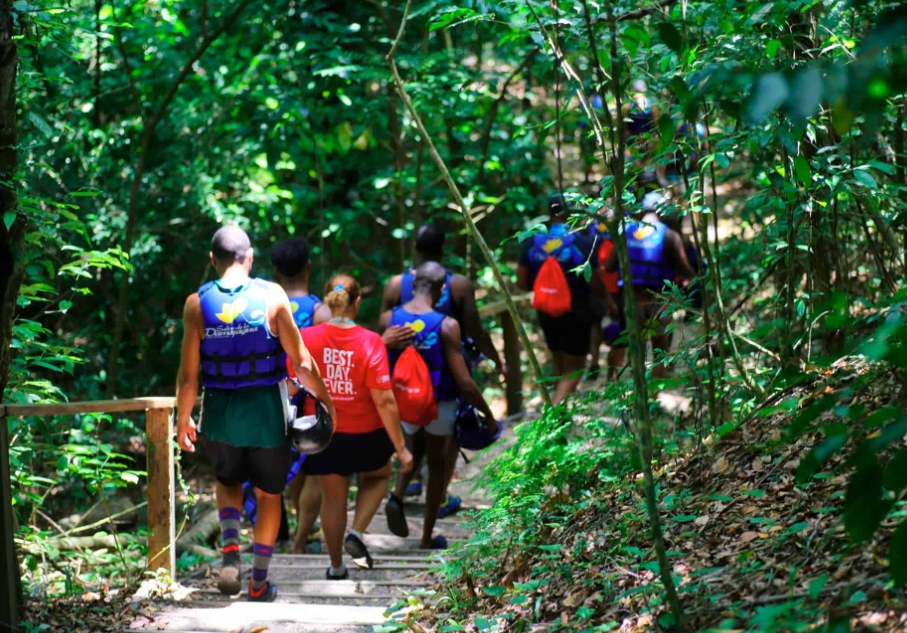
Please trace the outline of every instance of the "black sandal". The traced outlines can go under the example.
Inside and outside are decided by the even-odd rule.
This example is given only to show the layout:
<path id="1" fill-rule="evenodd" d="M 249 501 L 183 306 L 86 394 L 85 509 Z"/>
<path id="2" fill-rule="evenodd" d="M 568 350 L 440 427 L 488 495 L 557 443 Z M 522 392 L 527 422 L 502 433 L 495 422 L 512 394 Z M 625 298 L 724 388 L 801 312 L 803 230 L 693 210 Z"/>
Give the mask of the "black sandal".
<path id="1" fill-rule="evenodd" d="M 374 562 L 366 546 L 362 540 L 353 534 L 349 534 L 344 541 L 344 550 L 355 560 L 365 558 L 367 569 L 374 569 Z"/>

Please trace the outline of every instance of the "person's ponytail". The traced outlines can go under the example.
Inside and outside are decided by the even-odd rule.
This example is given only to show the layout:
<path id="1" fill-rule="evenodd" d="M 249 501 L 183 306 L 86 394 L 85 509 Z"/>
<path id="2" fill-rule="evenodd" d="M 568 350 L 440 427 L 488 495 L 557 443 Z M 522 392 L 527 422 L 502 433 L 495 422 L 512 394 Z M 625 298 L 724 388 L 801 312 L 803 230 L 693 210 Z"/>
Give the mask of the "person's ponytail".
<path id="1" fill-rule="evenodd" d="M 360 287 L 357 281 L 349 275 L 341 274 L 333 277 L 327 285 L 324 302 L 331 310 L 333 314 L 337 315 L 347 310 L 354 305 L 361 293 Z"/>

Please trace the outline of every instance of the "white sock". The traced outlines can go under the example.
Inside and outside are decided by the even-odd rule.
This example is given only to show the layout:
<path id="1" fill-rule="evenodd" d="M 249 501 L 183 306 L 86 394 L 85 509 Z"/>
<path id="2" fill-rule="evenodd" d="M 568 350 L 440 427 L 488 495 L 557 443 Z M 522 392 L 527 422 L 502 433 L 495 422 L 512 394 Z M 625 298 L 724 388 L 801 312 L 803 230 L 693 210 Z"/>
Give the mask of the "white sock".
<path id="1" fill-rule="evenodd" d="M 363 535 L 358 531 L 351 529 L 349 532 L 350 534 L 355 536 L 361 540 L 363 540 Z"/>
<path id="2" fill-rule="evenodd" d="M 333 567 L 330 568 L 330 574 L 335 577 L 341 577 L 346 573 L 347 569 L 344 563 L 340 563 L 342 564 L 337 568 Z"/>

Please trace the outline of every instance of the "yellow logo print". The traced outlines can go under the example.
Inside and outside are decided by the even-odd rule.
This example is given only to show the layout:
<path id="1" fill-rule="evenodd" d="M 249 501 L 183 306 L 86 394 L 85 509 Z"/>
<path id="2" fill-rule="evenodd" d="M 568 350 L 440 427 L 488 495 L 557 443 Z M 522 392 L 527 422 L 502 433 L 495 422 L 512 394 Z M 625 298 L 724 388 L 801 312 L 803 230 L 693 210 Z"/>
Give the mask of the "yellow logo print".
<path id="1" fill-rule="evenodd" d="M 294 314 L 298 311 L 299 307 L 298 303 L 296 302 L 291 301 L 290 304 L 291 310 Z"/>
<path id="2" fill-rule="evenodd" d="M 544 251 L 550 254 L 562 246 L 563 242 L 560 238 L 549 238 L 543 247 Z"/>
<path id="3" fill-rule="evenodd" d="M 602 233 L 604 233 L 608 231 L 608 229 L 607 225 L 603 222 L 599 222 L 597 225 L 597 232 Z"/>
<path id="4" fill-rule="evenodd" d="M 414 322 L 410 323 L 406 323 L 406 326 L 410 326 L 417 335 L 419 333 L 425 329 L 425 322 L 420 319 Z"/>
<path id="5" fill-rule="evenodd" d="M 651 235 L 655 232 L 655 228 L 651 226 L 640 226 L 633 234 L 634 239 L 641 241 Z"/>
<path id="6" fill-rule="evenodd" d="M 239 298 L 230 303 L 226 303 L 222 305 L 221 313 L 216 314 L 216 317 L 224 323 L 231 324 L 237 317 L 241 315 L 248 306 L 248 302 L 244 298 Z"/>

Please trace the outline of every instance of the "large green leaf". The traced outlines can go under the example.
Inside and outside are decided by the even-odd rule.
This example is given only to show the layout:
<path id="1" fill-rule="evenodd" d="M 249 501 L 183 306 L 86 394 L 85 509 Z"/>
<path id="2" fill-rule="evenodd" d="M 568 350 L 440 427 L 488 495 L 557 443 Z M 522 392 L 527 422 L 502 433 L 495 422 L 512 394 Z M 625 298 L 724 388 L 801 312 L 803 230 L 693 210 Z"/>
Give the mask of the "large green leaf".
<path id="1" fill-rule="evenodd" d="M 846 531 L 855 542 L 862 543 L 870 539 L 891 508 L 891 503 L 883 498 L 883 470 L 876 460 L 866 458 L 859 466 L 848 482 L 844 505 L 844 522 Z"/>
<path id="2" fill-rule="evenodd" d="M 659 37 L 666 46 L 673 51 L 679 54 L 683 51 L 683 41 L 681 33 L 669 22 L 664 21 L 659 23 L 657 28 L 658 28 Z"/>

